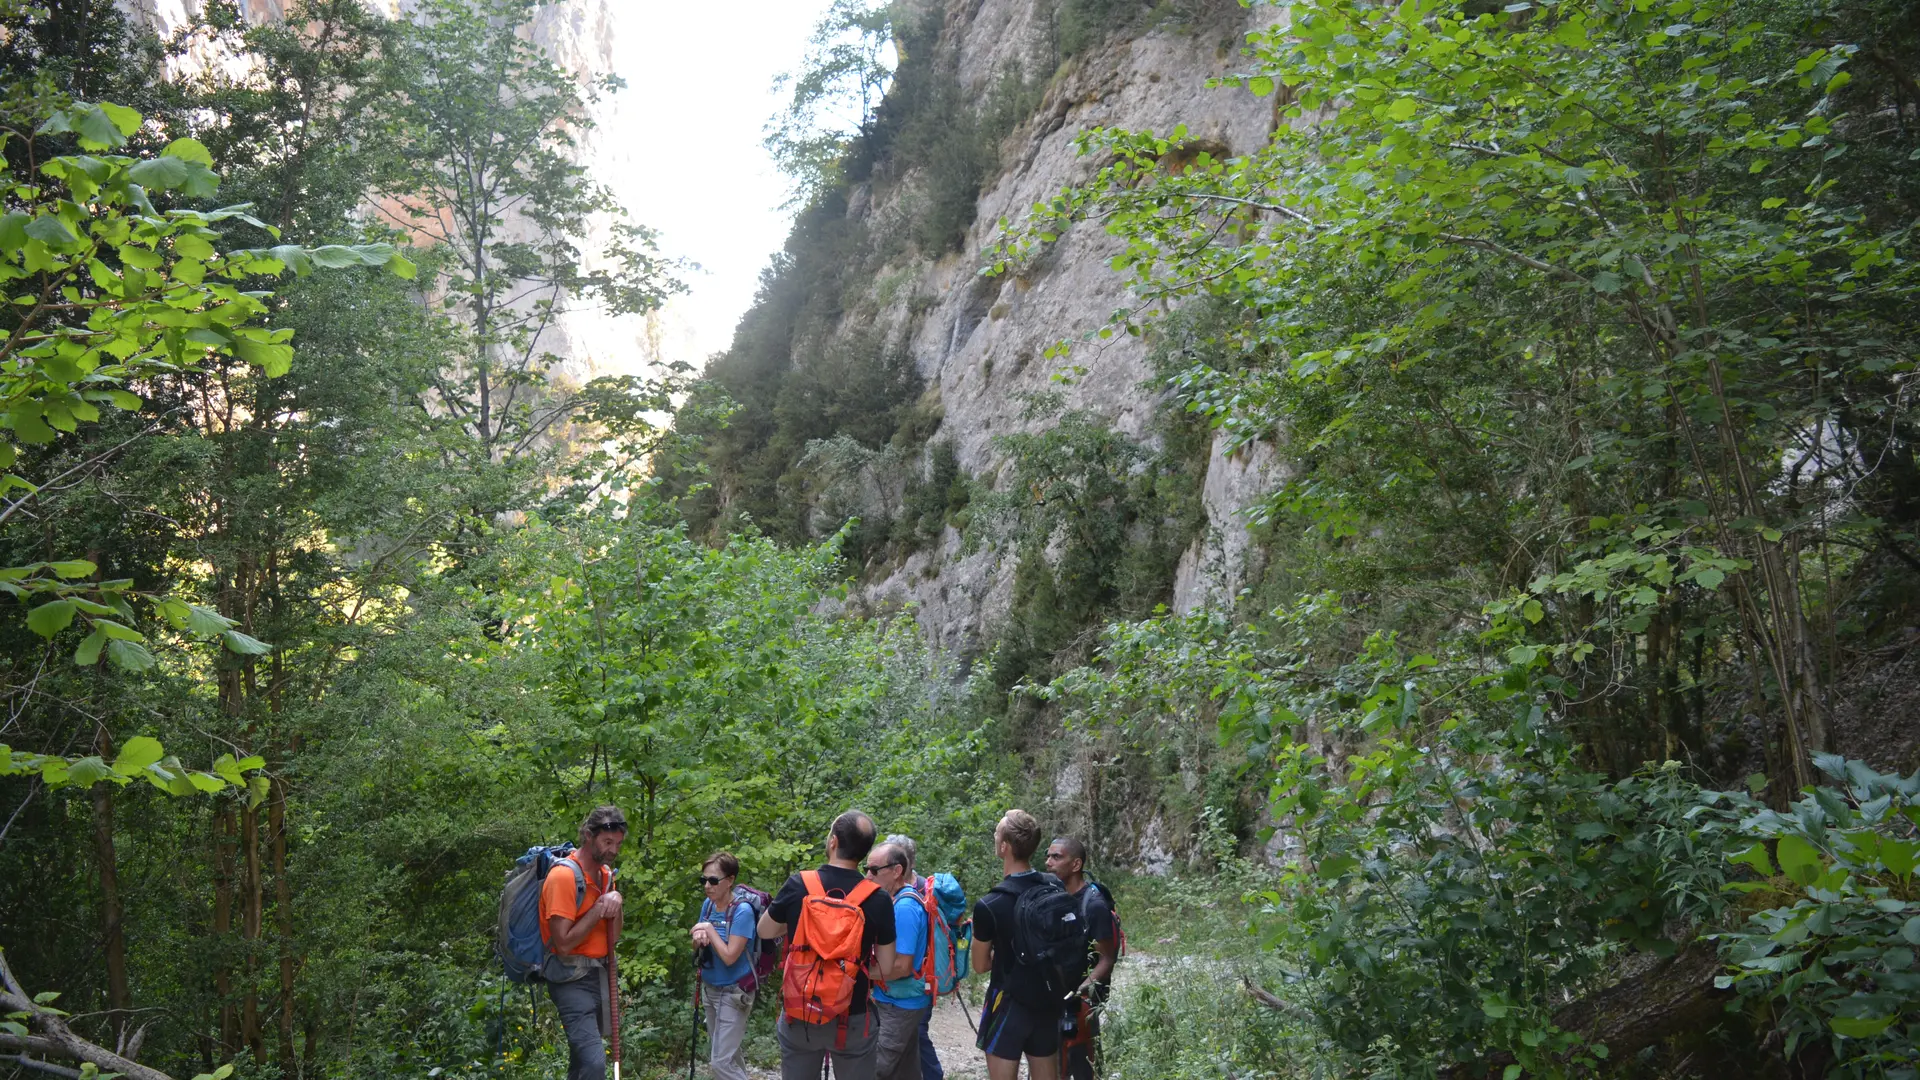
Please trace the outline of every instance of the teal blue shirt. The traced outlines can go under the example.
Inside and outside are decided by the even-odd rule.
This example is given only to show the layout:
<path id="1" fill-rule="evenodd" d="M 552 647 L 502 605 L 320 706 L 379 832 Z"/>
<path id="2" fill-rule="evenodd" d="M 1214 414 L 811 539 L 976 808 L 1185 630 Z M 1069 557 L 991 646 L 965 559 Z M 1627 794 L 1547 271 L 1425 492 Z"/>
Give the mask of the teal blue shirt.
<path id="1" fill-rule="evenodd" d="M 918 974 L 928 947 L 928 924 L 923 899 L 913 888 L 903 888 L 894 898 L 895 946 L 899 954 L 910 956 L 913 973 L 906 978 L 885 982 L 875 989 L 876 996 L 885 1002 L 904 1009 L 929 1009 L 932 1003 L 927 993 L 926 983 Z"/>

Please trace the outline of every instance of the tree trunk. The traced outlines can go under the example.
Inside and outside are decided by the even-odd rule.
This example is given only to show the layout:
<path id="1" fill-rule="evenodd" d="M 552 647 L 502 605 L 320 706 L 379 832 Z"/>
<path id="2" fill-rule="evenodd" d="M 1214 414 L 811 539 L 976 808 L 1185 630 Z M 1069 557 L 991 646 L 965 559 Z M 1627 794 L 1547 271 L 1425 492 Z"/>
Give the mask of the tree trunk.
<path id="1" fill-rule="evenodd" d="M 221 798 L 214 816 L 214 854 L 215 894 L 213 929 L 216 960 L 214 971 L 215 990 L 220 1004 L 220 1044 L 222 1056 L 231 1056 L 239 1050 L 238 1027 L 232 995 L 233 987 L 228 949 L 232 927 L 234 875 L 232 842 L 235 830 L 234 806 L 230 799 Z"/>
<path id="2" fill-rule="evenodd" d="M 113 800 L 114 785 L 102 783 L 93 786 L 93 839 L 100 886 L 100 928 L 107 977 L 108 1027 L 119 1038 L 131 1006 L 127 970 L 122 905 L 118 889 Z M 103 761 L 112 761 L 113 749 L 111 736 L 102 728 L 98 735 L 96 747 Z"/>
<path id="3" fill-rule="evenodd" d="M 245 981 L 242 1005 L 242 1019 L 244 1040 L 256 1063 L 265 1063 L 265 1046 L 258 997 L 258 949 L 263 923 L 263 885 L 261 871 L 258 806 L 248 805 L 242 811 L 242 841 L 244 856 L 244 911 L 242 933 L 245 945 Z"/>
<path id="4" fill-rule="evenodd" d="M 1671 957 L 1657 958 L 1645 954 L 1628 960 L 1625 976 L 1610 986 L 1562 1007 L 1552 1016 L 1555 1026 L 1607 1047 L 1609 1061 L 1622 1062 L 1678 1033 L 1708 1029 L 1723 1015 L 1732 991 L 1716 989 L 1712 983 L 1723 968 L 1715 943 L 1696 941 Z M 1500 1052 L 1476 1064 L 1455 1064 L 1442 1072 L 1450 1080 L 1502 1076 L 1506 1067 L 1516 1063 L 1512 1055 Z"/>
<path id="5" fill-rule="evenodd" d="M 278 1061 L 283 1079 L 292 1080 L 300 1075 L 300 1063 L 296 1056 L 294 1040 L 295 1018 L 295 967 L 290 884 L 287 873 L 286 780 L 277 776 L 272 782 L 269 825 L 279 947 Z"/>
<path id="6" fill-rule="evenodd" d="M 16 1034 L 0 1031 L 0 1049 L 26 1055 L 56 1056 L 90 1063 L 102 1071 L 136 1080 L 171 1080 L 165 1074 L 75 1035 L 66 1022 L 66 1014 L 42 1007 L 19 983 L 5 960 L 4 954 L 0 954 L 0 1015 L 14 1014 L 40 1034 Z"/>

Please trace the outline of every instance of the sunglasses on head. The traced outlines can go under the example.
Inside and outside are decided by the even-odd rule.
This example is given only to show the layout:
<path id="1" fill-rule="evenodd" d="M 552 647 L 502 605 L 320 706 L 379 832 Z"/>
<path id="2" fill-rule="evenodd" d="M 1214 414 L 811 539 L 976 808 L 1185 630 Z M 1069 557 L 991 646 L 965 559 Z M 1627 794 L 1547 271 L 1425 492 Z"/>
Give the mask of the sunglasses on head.
<path id="1" fill-rule="evenodd" d="M 710 886 L 716 886 L 722 883 L 725 879 L 723 877 L 702 875 L 698 878 L 702 884 Z"/>

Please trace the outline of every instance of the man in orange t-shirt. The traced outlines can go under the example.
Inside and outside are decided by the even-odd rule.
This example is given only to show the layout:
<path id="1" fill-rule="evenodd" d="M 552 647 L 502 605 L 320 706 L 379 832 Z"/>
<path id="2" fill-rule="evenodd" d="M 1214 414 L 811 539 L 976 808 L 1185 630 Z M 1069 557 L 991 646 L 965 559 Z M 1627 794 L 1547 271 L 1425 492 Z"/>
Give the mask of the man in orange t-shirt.
<path id="1" fill-rule="evenodd" d="M 589 813 L 579 829 L 579 847 L 566 859 L 553 866 L 543 882 L 540 904 L 541 934 L 551 954 L 542 972 L 561 1018 L 569 1044 L 568 1080 L 606 1080 L 606 1054 L 603 1040 L 611 1031 L 611 1008 L 605 962 L 622 931 L 622 896 L 613 887 L 612 868 L 628 830 L 623 813 L 614 806 L 600 806 Z"/>

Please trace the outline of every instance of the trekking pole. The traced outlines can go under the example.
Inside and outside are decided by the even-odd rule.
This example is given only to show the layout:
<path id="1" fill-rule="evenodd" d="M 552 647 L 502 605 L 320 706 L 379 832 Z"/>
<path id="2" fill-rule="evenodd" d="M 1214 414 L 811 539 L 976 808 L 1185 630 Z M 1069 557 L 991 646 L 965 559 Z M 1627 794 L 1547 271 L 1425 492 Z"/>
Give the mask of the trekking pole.
<path id="1" fill-rule="evenodd" d="M 689 1044 L 689 1065 L 688 1080 L 693 1080 L 697 1061 L 697 1040 L 701 1007 L 701 998 L 700 979 L 696 968 L 693 979 L 693 992 L 692 996 L 693 1008 L 691 1020 Z"/>
<path id="2" fill-rule="evenodd" d="M 620 1080 L 621 1058 L 621 1025 L 619 987 L 617 976 L 617 955 L 609 949 L 607 969 L 610 999 L 611 1043 L 613 1062 L 613 1080 Z"/>

